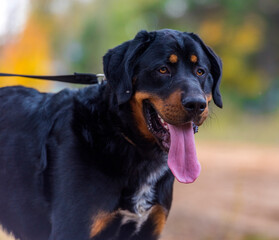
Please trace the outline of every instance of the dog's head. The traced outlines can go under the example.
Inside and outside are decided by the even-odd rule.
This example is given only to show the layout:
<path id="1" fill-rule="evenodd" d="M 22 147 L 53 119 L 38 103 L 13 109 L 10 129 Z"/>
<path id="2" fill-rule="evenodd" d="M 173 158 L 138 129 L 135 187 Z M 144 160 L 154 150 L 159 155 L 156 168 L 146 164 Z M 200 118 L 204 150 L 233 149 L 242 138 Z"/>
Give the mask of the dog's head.
<path id="1" fill-rule="evenodd" d="M 162 130 L 160 124 L 165 122 L 174 125 L 181 125 L 187 122 L 194 122 L 197 126 L 201 125 L 208 115 L 208 105 L 212 98 L 218 107 L 222 108 L 222 101 L 219 89 L 221 79 L 222 65 L 220 58 L 207 46 L 203 42 L 197 35 L 168 29 L 151 32 L 142 31 L 138 33 L 134 39 L 123 44 L 109 51 L 104 57 L 104 72 L 109 84 L 117 96 L 118 104 L 120 105 L 130 101 L 141 133 L 148 138 L 156 137 L 156 130 Z"/>
<path id="2" fill-rule="evenodd" d="M 166 29 L 152 32 L 140 31 L 133 40 L 126 42 L 119 46 L 109 51 L 104 57 L 104 72 L 109 85 L 115 94 L 119 105 L 126 104 L 130 105 L 139 130 L 144 137 L 152 141 L 155 140 L 165 151 L 169 151 L 169 155 L 177 156 L 177 152 L 183 152 L 187 155 L 195 154 L 186 149 L 192 133 L 189 135 L 189 128 L 193 127 L 192 123 L 198 126 L 202 124 L 207 117 L 209 111 L 208 106 L 211 98 L 218 107 L 222 108 L 222 101 L 219 89 L 222 71 L 222 64 L 220 58 L 195 34 Z M 181 145 L 182 150 L 173 150 L 175 144 Z"/>

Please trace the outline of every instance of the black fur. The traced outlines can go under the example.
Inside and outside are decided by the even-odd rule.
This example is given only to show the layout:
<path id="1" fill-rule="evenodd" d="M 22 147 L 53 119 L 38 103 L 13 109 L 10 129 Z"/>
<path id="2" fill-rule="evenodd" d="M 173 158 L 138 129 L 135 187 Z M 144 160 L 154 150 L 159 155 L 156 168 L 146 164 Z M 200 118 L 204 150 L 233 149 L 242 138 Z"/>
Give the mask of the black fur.
<path id="1" fill-rule="evenodd" d="M 164 98 L 171 92 L 184 84 L 180 79 L 187 81 L 188 67 L 173 67 L 175 74 L 171 80 L 164 77 L 160 80 L 156 74 L 157 68 L 161 66 L 173 50 L 179 53 L 179 58 L 195 52 L 210 70 L 206 80 L 202 80 L 199 89 L 206 93 L 213 91 L 213 99 L 220 108 L 222 104 L 219 88 L 221 73 L 221 61 L 196 35 L 169 30 L 162 30 L 149 33 L 144 31 L 138 33 L 134 40 L 129 41 L 109 51 L 104 57 L 104 72 L 108 81 L 100 85 L 76 90 L 64 90 L 58 93 L 40 93 L 33 89 L 22 87 L 5 87 L 0 90 L 0 221 L 4 228 L 22 240 L 70 240 L 107 239 L 114 240 L 133 239 L 156 240 L 159 236 L 154 233 L 156 223 L 149 217 L 135 235 L 136 223 L 131 221 L 121 226 L 122 215 L 118 212 L 101 232 L 90 238 L 90 232 L 95 218 L 99 212 L 113 213 L 119 209 L 135 212 L 132 199 L 136 191 L 145 183 L 148 176 L 166 163 L 166 155 L 158 144 L 147 139 L 140 133 L 131 108 L 130 100 L 137 91 L 155 93 Z M 174 177 L 168 169 L 155 183 L 154 194 L 151 205 L 161 205 L 168 213 L 172 200 L 172 188 Z"/>

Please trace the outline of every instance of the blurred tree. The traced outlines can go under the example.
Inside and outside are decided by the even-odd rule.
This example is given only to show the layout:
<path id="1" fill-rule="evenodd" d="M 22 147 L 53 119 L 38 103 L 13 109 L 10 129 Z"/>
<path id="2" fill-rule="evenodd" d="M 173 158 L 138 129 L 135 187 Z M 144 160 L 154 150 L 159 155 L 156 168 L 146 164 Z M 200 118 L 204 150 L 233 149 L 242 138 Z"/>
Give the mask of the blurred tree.
<path id="1" fill-rule="evenodd" d="M 48 34 L 44 30 L 35 18 L 30 18 L 30 19 L 24 31 L 20 37 L 9 43 L 2 50 L 0 57 L 0 72 L 16 73 L 25 74 L 48 74 L 51 70 L 51 60 L 49 42 L 49 38 Z M 51 83 L 44 81 L 40 81 L 32 79 L 18 78 L 1 78 L 0 86 L 23 85 L 32 87 L 36 86 L 39 90 L 44 91 L 48 91 Z"/>
<path id="2" fill-rule="evenodd" d="M 51 69 L 57 73 L 66 73 L 75 71 L 86 72 L 102 72 L 102 57 L 107 50 L 133 37 L 140 29 L 153 30 L 163 28 L 172 28 L 184 31 L 193 31 L 197 33 L 220 55 L 223 60 L 224 69 L 222 89 L 226 96 L 231 96 L 230 100 L 248 109 L 270 110 L 279 109 L 279 99 L 274 97 L 279 90 L 278 82 L 279 76 L 278 64 L 279 60 L 279 7 L 278 0 L 151 0 L 138 0 L 134 1 L 126 0 L 67 0 L 55 0 L 49 1 L 37 0 L 33 2 L 33 13 L 30 22 L 35 21 L 39 29 L 36 35 L 46 36 L 36 48 L 42 47 L 45 51 L 45 55 L 51 56 L 52 60 Z"/>

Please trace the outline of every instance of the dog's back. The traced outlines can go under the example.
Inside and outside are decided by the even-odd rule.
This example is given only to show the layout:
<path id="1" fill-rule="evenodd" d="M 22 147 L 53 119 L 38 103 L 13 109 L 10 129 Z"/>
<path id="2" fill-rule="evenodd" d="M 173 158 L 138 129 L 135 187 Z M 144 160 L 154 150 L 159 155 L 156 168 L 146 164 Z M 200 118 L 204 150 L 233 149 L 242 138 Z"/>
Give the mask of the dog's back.
<path id="1" fill-rule="evenodd" d="M 47 195 L 45 185 L 47 184 L 44 177 L 47 161 L 46 139 L 59 113 L 63 111 L 63 107 L 69 105 L 71 95 L 68 90 L 56 95 L 50 94 L 40 93 L 34 89 L 21 87 L 7 87 L 0 89 L 0 189 L 0 221 L 6 229 L 12 230 L 15 235 L 24 239 L 30 236 L 34 239 L 46 239 L 42 236 L 48 236 L 50 231 L 49 210 L 49 203 L 46 198 Z"/>

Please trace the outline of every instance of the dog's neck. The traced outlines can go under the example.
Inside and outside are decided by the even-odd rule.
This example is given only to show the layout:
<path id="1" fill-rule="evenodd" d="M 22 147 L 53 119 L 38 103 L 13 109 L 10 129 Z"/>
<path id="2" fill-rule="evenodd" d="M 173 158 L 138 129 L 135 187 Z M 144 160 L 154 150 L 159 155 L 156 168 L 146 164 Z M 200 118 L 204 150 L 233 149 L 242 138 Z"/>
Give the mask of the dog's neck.
<path id="1" fill-rule="evenodd" d="M 93 152 L 98 152 L 102 151 L 102 156 L 104 156 L 100 164 L 104 168 L 111 174 L 121 175 L 127 171 L 133 171 L 133 174 L 137 174 L 135 165 L 139 165 L 141 169 L 145 165 L 150 167 L 150 162 L 159 161 L 156 164 L 160 163 L 164 155 L 165 155 L 156 143 L 151 143 L 142 136 L 140 135 L 133 117 L 131 109 L 128 102 L 119 106 L 116 100 L 116 97 L 106 83 L 99 86 L 90 87 L 80 90 L 76 99 L 75 109 L 74 114 L 77 116 L 73 118 L 78 131 L 76 133 L 82 140 L 87 142 L 88 147 L 92 148 Z M 112 160 L 112 156 L 117 156 L 117 159 Z M 80 116 L 80 112 L 83 112 L 83 116 Z M 91 139 L 98 139 L 98 141 L 94 141 Z M 105 124 L 106 128 L 102 128 Z M 150 172 L 147 167 L 147 172 Z M 110 170 L 115 168 L 115 171 Z"/>
<path id="2" fill-rule="evenodd" d="M 146 139 L 139 130 L 137 125 L 137 121 L 134 119 L 133 110 L 129 101 L 120 105 L 118 103 L 117 98 L 114 92 L 108 84 L 104 84 L 105 88 L 103 92 L 103 96 L 104 100 L 108 105 L 108 112 L 115 121 L 111 123 L 116 127 L 116 131 L 119 131 L 124 139 L 131 144 L 136 147 L 139 151 L 142 150 L 145 156 L 149 151 L 152 155 L 155 151 L 160 153 L 163 151 L 161 149 L 155 141 L 150 141 L 150 139 Z"/>

